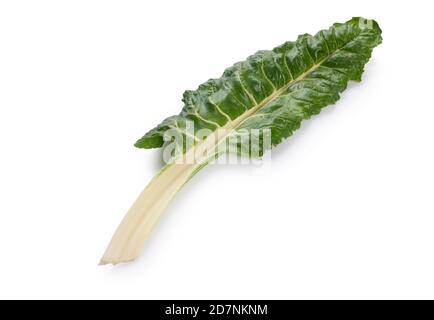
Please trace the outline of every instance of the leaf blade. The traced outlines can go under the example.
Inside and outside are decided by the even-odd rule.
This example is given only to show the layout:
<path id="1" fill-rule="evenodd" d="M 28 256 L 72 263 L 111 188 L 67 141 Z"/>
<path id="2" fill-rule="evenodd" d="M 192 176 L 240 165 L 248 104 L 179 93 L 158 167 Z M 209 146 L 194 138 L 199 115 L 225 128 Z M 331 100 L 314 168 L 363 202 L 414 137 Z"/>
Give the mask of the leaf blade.
<path id="1" fill-rule="evenodd" d="M 327 30 L 322 30 L 313 36 L 306 34 L 299 36 L 295 42 L 287 42 L 269 51 L 260 51 L 255 54 L 225 70 L 221 78 L 211 79 L 202 85 L 195 91 L 185 91 L 183 100 L 185 105 L 179 115 L 168 118 L 137 141 L 136 146 L 140 148 L 152 148 L 164 146 L 165 131 L 178 127 L 182 127 L 186 120 L 194 121 L 194 135 L 200 130 L 206 128 L 212 133 L 221 128 L 228 128 L 233 131 L 229 136 L 233 136 L 246 129 L 271 130 L 272 146 L 279 144 L 282 140 L 289 137 L 300 125 L 301 121 L 319 113 L 322 108 L 337 101 L 350 80 L 360 81 L 364 66 L 370 58 L 373 48 L 382 42 L 381 30 L 375 21 L 356 17 L 344 23 L 337 23 Z M 238 152 L 251 156 L 251 152 L 247 153 L 238 145 Z M 193 145 L 204 142 L 207 136 L 199 138 Z M 179 153 L 186 153 L 188 146 L 183 145 Z M 261 148 L 260 155 L 267 151 Z"/>

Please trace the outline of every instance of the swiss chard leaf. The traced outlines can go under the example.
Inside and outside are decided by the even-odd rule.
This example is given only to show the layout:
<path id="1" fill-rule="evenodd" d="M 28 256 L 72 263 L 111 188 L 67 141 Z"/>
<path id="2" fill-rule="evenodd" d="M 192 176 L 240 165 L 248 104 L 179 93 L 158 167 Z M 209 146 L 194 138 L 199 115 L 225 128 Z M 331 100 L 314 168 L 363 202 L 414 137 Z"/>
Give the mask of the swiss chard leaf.
<path id="1" fill-rule="evenodd" d="M 171 200 L 187 181 L 206 165 L 211 159 L 205 151 L 211 150 L 217 156 L 221 154 L 217 147 L 227 142 L 240 154 L 252 156 L 261 155 L 268 149 L 290 136 L 300 125 L 301 121 L 319 113 L 322 108 L 337 101 L 350 80 L 360 81 L 364 66 L 369 59 L 373 48 L 381 43 L 381 30 L 375 21 L 358 18 L 354 18 L 344 24 L 337 24 L 312 36 L 307 34 L 301 36 L 294 42 L 288 42 L 270 51 L 261 51 L 249 57 L 246 61 L 238 63 L 226 70 L 221 78 L 208 80 L 195 91 L 185 91 L 183 100 L 185 105 L 179 115 L 168 118 L 137 141 L 136 146 L 142 148 L 153 148 L 162 147 L 165 143 L 172 144 L 173 136 L 167 132 L 176 132 L 182 139 L 173 143 L 176 147 L 170 154 L 169 163 L 161 170 L 140 195 L 127 214 L 114 235 L 102 259 L 100 264 L 115 264 L 134 260 L 139 254 L 143 245 L 160 216 Z M 251 144 L 247 147 L 242 143 L 244 131 L 267 131 L 270 137 L 269 145 L 263 141 L 255 144 L 255 151 Z M 197 161 L 176 163 L 173 159 L 188 159 L 192 154 Z M 220 136 L 219 131 L 227 132 Z"/>

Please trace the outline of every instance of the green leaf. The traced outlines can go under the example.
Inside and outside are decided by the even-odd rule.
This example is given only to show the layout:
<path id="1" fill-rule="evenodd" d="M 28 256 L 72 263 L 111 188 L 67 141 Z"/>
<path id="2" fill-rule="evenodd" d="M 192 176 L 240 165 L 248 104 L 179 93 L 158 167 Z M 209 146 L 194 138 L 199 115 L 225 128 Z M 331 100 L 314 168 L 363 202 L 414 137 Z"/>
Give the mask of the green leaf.
<path id="1" fill-rule="evenodd" d="M 202 85 L 195 91 L 186 91 L 183 98 L 184 106 L 179 115 L 168 118 L 134 144 L 140 148 L 154 148 L 163 146 L 165 141 L 171 139 L 165 135 L 168 130 L 176 130 L 183 139 L 187 139 L 188 132 L 186 128 L 189 121 L 194 123 L 194 135 L 201 129 L 207 128 L 211 133 L 220 128 L 231 129 L 231 137 L 242 135 L 243 130 L 270 130 L 272 147 L 277 145 L 300 127 L 301 121 L 319 113 L 323 107 L 335 103 L 350 80 L 360 81 L 364 66 L 368 62 L 373 48 L 382 42 L 381 30 L 375 21 L 356 17 L 345 23 L 337 23 L 327 30 L 322 30 L 313 36 L 306 34 L 299 36 L 295 42 L 288 42 L 270 51 L 260 51 L 227 69 L 219 79 L 211 79 Z M 202 142 L 208 136 L 196 137 L 190 146 L 184 143 L 179 146 L 179 152 L 184 153 L 192 146 Z M 251 156 L 252 150 L 243 148 L 238 141 L 236 148 L 242 154 Z M 261 143 L 259 156 L 265 151 Z"/>

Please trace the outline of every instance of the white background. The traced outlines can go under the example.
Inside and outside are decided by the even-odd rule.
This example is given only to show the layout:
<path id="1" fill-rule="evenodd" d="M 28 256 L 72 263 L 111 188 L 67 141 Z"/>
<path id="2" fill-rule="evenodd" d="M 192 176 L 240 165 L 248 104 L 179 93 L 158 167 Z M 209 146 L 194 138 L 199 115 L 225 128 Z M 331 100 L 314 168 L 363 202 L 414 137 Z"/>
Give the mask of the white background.
<path id="1" fill-rule="evenodd" d="M 17 1 L 0 2 L 0 298 L 259 298 L 297 299 L 312 298 L 434 298 L 434 206 L 433 202 L 434 160 L 433 140 L 434 136 L 432 12 L 429 1 L 221 1 Z M 384 32 L 384 43 L 374 51 L 372 60 L 368 63 L 362 83 L 351 84 L 338 103 L 304 124 L 294 136 L 274 150 L 271 169 L 244 166 L 211 166 L 202 171 L 181 191 L 163 216 L 138 262 L 113 268 L 96 266 L 119 221 L 159 167 L 159 152 L 134 149 L 135 140 L 166 117 L 180 112 L 183 90 L 193 89 L 211 77 L 219 77 L 225 68 L 260 49 L 270 49 L 305 32 L 313 33 L 354 16 L 377 19 Z"/>

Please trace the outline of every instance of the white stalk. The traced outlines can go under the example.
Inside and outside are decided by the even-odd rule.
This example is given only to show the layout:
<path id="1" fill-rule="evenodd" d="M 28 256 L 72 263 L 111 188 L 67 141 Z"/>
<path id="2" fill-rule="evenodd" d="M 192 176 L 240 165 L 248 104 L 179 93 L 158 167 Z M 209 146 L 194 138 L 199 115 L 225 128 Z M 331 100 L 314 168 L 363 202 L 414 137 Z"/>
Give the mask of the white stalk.
<path id="1" fill-rule="evenodd" d="M 145 242 L 162 213 L 176 194 L 188 180 L 211 160 L 217 158 L 218 146 L 228 134 L 226 130 L 219 130 L 212 134 L 201 143 L 187 151 L 181 160 L 167 165 L 157 174 L 140 195 L 126 215 L 116 231 L 100 263 L 101 265 L 110 264 L 117 264 L 132 261 L 137 258 Z"/>
<path id="2" fill-rule="evenodd" d="M 100 264 L 117 264 L 134 260 L 140 253 L 142 247 L 159 218 L 161 214 L 168 205 L 170 201 L 195 171 L 196 165 L 188 164 L 173 164 L 164 168 L 149 184 L 139 196 L 122 221 L 112 239 L 102 259 Z"/>

